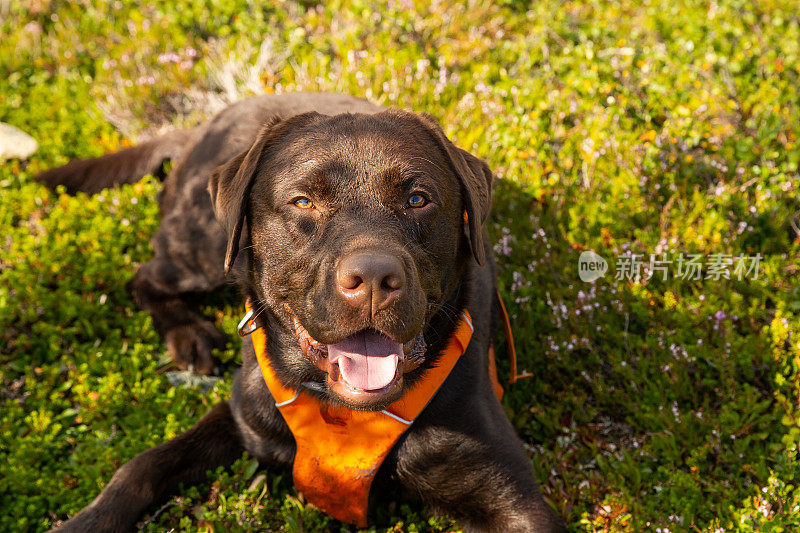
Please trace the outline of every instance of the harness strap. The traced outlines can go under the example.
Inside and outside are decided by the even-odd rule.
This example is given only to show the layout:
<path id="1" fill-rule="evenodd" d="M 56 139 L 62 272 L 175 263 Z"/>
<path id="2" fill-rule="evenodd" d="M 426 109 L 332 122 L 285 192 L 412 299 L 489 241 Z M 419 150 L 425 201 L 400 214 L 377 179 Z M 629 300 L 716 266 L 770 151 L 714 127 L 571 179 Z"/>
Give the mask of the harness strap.
<path id="1" fill-rule="evenodd" d="M 517 368 L 517 358 L 514 339 L 509 317 L 500 293 L 497 291 L 496 295 L 499 303 L 505 336 L 507 343 L 511 366 L 508 383 L 513 384 L 519 379 L 534 376 L 529 372 L 524 372 L 518 375 Z M 497 380 L 496 368 L 492 373 L 494 358 L 493 350 L 490 349 L 490 375 L 493 375 L 493 382 L 496 392 L 498 387 L 500 387 L 499 399 L 502 399 L 502 388 Z"/>
<path id="2" fill-rule="evenodd" d="M 293 463 L 293 480 L 295 485 L 313 504 L 337 519 L 366 528 L 370 486 L 379 467 L 395 443 L 410 426 L 436 393 L 468 346 L 473 330 L 470 315 L 465 311 L 435 366 L 428 370 L 421 381 L 417 383 L 384 411 L 361 411 L 334 407 L 321 403 L 305 390 L 296 391 L 282 385 L 275 375 L 266 353 L 267 337 L 263 328 L 250 330 L 257 359 L 267 386 L 295 439 L 297 447 Z M 246 316 L 241 325 L 245 328 L 252 317 Z"/>

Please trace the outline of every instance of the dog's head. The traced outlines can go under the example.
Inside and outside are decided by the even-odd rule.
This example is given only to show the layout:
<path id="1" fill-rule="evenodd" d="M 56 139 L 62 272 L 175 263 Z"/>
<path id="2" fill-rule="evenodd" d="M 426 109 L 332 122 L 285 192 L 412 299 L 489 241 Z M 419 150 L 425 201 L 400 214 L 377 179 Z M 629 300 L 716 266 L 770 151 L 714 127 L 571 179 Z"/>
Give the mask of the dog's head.
<path id="1" fill-rule="evenodd" d="M 260 304 L 267 305 L 279 327 L 291 332 L 298 343 L 283 350 L 273 365 L 294 383 L 313 382 L 331 401 L 360 409 L 381 409 L 403 393 L 404 376 L 426 361 L 425 331 L 434 316 L 438 313 L 453 294 L 471 260 L 484 263 L 483 225 L 489 213 L 492 175 L 485 163 L 453 145 L 433 119 L 399 111 L 386 111 L 373 115 L 347 114 L 332 116 L 308 113 L 266 124 L 249 150 L 215 170 L 209 186 L 216 214 L 229 236 L 225 265 L 227 273 L 241 249 L 247 252 L 246 271 Z"/>

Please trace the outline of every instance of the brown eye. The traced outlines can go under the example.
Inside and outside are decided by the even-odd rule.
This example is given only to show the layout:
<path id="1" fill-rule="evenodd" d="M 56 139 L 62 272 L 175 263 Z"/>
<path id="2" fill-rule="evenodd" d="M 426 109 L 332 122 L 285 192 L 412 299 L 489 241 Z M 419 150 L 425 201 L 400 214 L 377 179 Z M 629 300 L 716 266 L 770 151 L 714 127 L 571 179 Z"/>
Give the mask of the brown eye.
<path id="1" fill-rule="evenodd" d="M 309 198 L 302 197 L 293 201 L 292 203 L 299 208 L 304 209 L 310 209 L 314 207 L 313 203 Z"/>
<path id="2" fill-rule="evenodd" d="M 425 206 L 428 202 L 426 198 L 420 194 L 413 194 L 408 198 L 406 206 L 408 208 L 420 208 Z"/>

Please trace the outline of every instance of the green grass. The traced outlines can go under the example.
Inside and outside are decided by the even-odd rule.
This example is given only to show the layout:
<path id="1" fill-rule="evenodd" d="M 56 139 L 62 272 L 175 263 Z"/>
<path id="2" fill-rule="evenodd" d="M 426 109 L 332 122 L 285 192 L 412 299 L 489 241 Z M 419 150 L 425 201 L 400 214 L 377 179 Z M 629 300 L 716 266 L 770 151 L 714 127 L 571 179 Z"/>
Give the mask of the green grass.
<path id="1" fill-rule="evenodd" d="M 221 101 L 258 91 L 335 90 L 437 116 L 453 140 L 487 161 L 499 177 L 490 229 L 497 243 L 501 287 L 513 320 L 521 366 L 534 375 L 508 387 L 504 406 L 528 449 L 544 494 L 575 531 L 794 530 L 800 521 L 797 445 L 800 435 L 800 242 L 798 238 L 800 135 L 800 23 L 795 2 L 726 0 L 681 2 L 620 0 L 471 3 L 468 7 L 422 2 L 283 2 L 257 7 L 243 1 L 130 3 L 44 1 L 0 7 L 0 119 L 33 134 L 42 147 L 28 162 L 3 162 L 0 175 L 0 531 L 42 531 L 88 504 L 126 459 L 183 431 L 229 393 L 229 378 L 208 389 L 169 385 L 165 349 L 146 313 L 136 311 L 125 287 L 136 267 L 153 255 L 147 241 L 159 223 L 154 179 L 90 197 L 51 193 L 30 180 L 36 172 L 78 157 L 96 156 L 126 144 L 152 125 L 185 124 L 199 119 Z M 151 530 L 346 529 L 302 501 L 286 479 L 257 471 L 254 461 L 244 457 L 230 473 L 213 473 L 204 487 L 188 488 L 143 525 Z M 665 254 L 763 255 L 758 279 L 677 279 L 674 264 L 668 279 L 616 280 L 614 275 L 626 254 Z M 445 530 L 457 527 L 416 507 L 400 505 L 384 511 L 384 521 L 399 530 Z M 231 336 L 223 360 L 238 360 L 235 323 L 242 310 L 225 294 L 203 308 Z M 591 284 L 578 279 L 578 254 L 590 248 L 609 260 L 610 273 Z M 499 350 L 500 375 L 509 375 L 504 349 Z"/>

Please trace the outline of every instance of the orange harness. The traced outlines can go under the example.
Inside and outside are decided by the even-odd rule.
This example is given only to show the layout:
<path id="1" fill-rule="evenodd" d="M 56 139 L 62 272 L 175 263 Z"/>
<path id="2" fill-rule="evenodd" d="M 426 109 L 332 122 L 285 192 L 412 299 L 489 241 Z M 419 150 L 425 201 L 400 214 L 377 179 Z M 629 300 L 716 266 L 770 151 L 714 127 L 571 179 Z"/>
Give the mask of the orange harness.
<path id="1" fill-rule="evenodd" d="M 241 335 L 251 334 L 256 356 L 269 391 L 296 441 L 297 446 L 293 464 L 293 482 L 311 503 L 335 518 L 362 527 L 367 527 L 367 510 L 371 484 L 381 464 L 393 446 L 411 425 L 439 389 L 469 344 L 473 330 L 470 314 L 465 310 L 454 332 L 435 367 L 428 370 L 422 379 L 384 411 L 361 411 L 334 407 L 321 403 L 306 391 L 296 391 L 283 386 L 275 375 L 266 353 L 267 339 L 265 331 L 252 323 L 252 312 L 248 301 L 247 308 L 248 312 L 239 327 Z M 499 399 L 504 391 L 497 380 L 493 348 L 489 349 L 489 369 L 493 387 Z"/>

